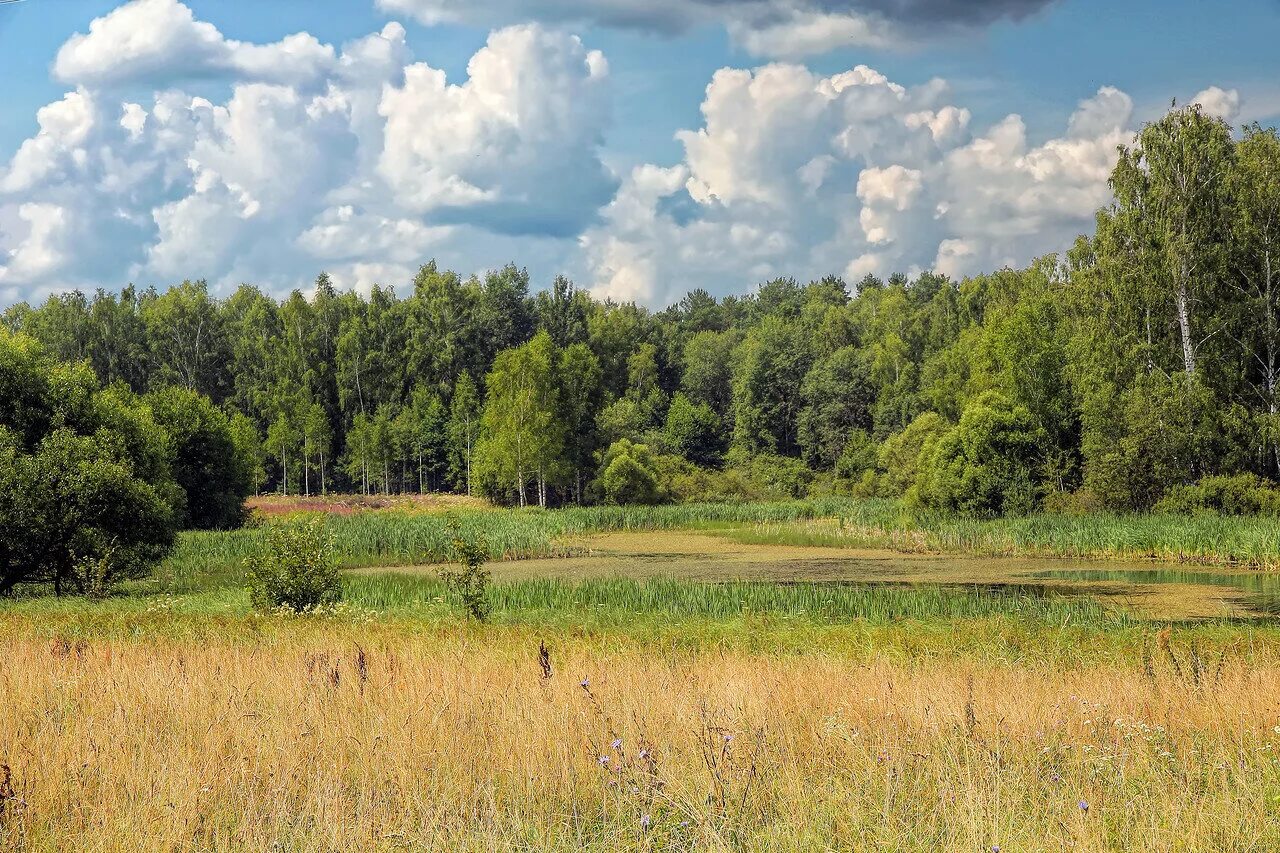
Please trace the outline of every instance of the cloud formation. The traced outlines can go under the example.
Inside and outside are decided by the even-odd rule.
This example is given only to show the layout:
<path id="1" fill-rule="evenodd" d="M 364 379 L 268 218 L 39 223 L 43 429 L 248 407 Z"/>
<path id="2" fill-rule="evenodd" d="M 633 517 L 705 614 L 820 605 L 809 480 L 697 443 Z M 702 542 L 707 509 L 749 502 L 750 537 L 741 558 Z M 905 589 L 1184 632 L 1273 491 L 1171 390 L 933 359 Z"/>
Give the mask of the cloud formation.
<path id="1" fill-rule="evenodd" d="M 682 33 L 698 26 L 713 25 L 726 27 L 736 42 L 755 55 L 777 58 L 793 58 L 822 53 L 843 45 L 886 47 L 907 40 L 915 40 L 956 28 L 987 26 L 999 20 L 1019 20 L 1052 4 L 1055 0 L 376 0 L 381 8 L 393 13 L 411 15 L 428 24 L 455 22 L 491 26 L 532 19 L 557 24 L 583 24 L 646 30 L 666 34 Z"/>
<path id="2" fill-rule="evenodd" d="M 88 34 L 72 36 L 60 52 L 53 73 L 75 89 L 38 112 L 38 129 L 0 169 L 0 303 L 69 287 L 119 286 L 128 281 L 163 284 L 190 276 L 229 286 L 243 280 L 279 287 L 295 284 L 328 266 L 338 279 L 366 287 L 372 274 L 405 277 L 427 256 L 464 260 L 483 234 L 497 251 L 512 251 L 520 239 L 545 256 L 545 244 L 580 233 L 612 195 L 616 183 L 599 158 L 609 114 L 609 65 L 573 36 L 528 24 L 496 31 L 470 61 L 467 79 L 454 83 L 426 62 L 413 62 L 399 23 L 336 49 L 304 33 L 267 46 L 231 41 L 175 0 L 134 0 L 92 23 Z M 140 103 L 122 99 L 123 84 L 154 85 L 157 94 Z M 221 104 L 203 97 L 199 77 L 212 78 L 231 93 Z"/>
<path id="3" fill-rule="evenodd" d="M 1037 254 L 1065 248 L 1076 235 L 1089 230 L 1095 210 L 1109 199 L 1107 180 L 1118 146 L 1132 139 L 1132 102 L 1126 94 L 1108 86 L 1078 105 L 1062 136 L 1033 144 L 1020 117 L 1013 114 L 985 129 L 972 129 L 970 112 L 951 103 L 943 81 L 905 88 L 864 66 L 825 78 L 797 65 L 773 64 L 754 71 L 724 69 L 715 75 L 702 106 L 703 127 L 678 134 L 686 152 L 682 163 L 669 169 L 646 165 L 632 172 L 604 214 L 605 223 L 588 231 L 582 241 L 600 295 L 658 303 L 675 299 L 691 280 L 721 293 L 776 276 L 816 277 L 836 271 L 854 282 L 867 273 L 933 269 L 954 277 L 1026 261 Z"/>
<path id="4" fill-rule="evenodd" d="M 132 0 L 67 41 L 53 70 L 71 89 L 37 113 L 38 130 L 0 165 L 0 305 L 61 289 L 206 279 L 224 290 L 246 280 L 277 291 L 300 285 L 324 268 L 349 287 L 403 283 L 430 256 L 469 272 L 516 260 L 545 280 L 562 271 L 607 297 L 662 305 L 695 286 L 725 295 L 776 276 L 815 277 L 932 269 L 959 277 L 1062 249 L 1092 225 L 1094 211 L 1109 200 L 1107 180 L 1119 146 L 1134 136 L 1133 103 L 1124 92 L 1105 86 L 1079 104 L 1055 136 L 1033 139 L 1017 114 L 980 127 L 942 80 L 904 87 L 865 65 L 824 76 L 792 62 L 719 70 L 707 85 L 698 125 L 675 134 L 683 152 L 676 162 L 643 164 L 616 178 L 603 163 L 612 105 L 609 62 L 575 36 L 535 23 L 494 30 L 458 80 L 413 56 L 399 23 L 335 48 L 303 33 L 266 46 L 231 41 L 176 0 Z M 877 15 L 962 22 L 1033 12 L 1035 1 L 980 4 L 875 0 Z M 599 14 L 658 16 L 703 15 L 750 3 L 602 0 Z M 1240 93 L 1210 86 L 1191 99 L 1228 121 L 1242 112 Z M 841 14 L 849 5 L 834 1 L 813 6 L 814 14 Z M 565 16 L 580 8 L 576 0 L 559 0 Z"/>
<path id="5" fill-rule="evenodd" d="M 74 34 L 59 50 L 53 69 L 55 79 L 73 85 L 99 86 L 143 82 L 170 82 L 180 78 L 232 74 L 261 81 L 299 83 L 315 80 L 332 68 L 336 58 L 334 49 L 304 32 L 289 36 L 274 44 L 259 45 L 226 39 L 212 24 L 196 20 L 191 10 L 177 0 L 134 0 L 91 22 L 88 34 Z"/>

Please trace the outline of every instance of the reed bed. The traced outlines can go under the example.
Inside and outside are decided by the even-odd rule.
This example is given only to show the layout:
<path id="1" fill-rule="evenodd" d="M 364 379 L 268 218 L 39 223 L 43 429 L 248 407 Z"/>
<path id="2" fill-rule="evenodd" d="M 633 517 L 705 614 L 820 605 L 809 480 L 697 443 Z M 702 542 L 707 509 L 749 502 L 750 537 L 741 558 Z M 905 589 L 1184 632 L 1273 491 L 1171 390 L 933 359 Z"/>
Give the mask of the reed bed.
<path id="1" fill-rule="evenodd" d="M 927 552 L 995 556 L 1138 559 L 1272 570 L 1280 568 L 1280 520 L 1266 517 L 1234 517 L 1214 515 L 1118 515 L 1101 513 L 1079 516 L 1047 515 L 981 520 L 904 509 L 898 502 L 883 500 L 848 502 L 833 517 L 767 522 L 729 533 L 736 541 L 747 543 L 890 549 L 906 552 Z"/>
<path id="2" fill-rule="evenodd" d="M 897 620 L 958 620 L 999 616 L 1060 625 L 1123 626 L 1132 622 L 1124 612 L 1109 610 L 1092 599 L 1010 590 L 997 590 L 974 587 L 869 585 L 863 584 L 735 582 L 697 583 L 671 578 L 642 579 L 605 579 L 577 582 L 543 579 L 494 584 L 488 591 L 495 621 L 504 623 L 625 624 L 645 619 L 679 619 L 730 620 L 754 614 L 836 623 L 859 620 L 882 625 Z M 402 575 L 357 575 L 344 578 L 344 600 L 353 606 L 391 614 L 429 614 L 450 607 L 446 586 L 432 578 Z"/>
<path id="3" fill-rule="evenodd" d="M 848 501 L 828 500 L 743 504 L 696 504 L 673 506 L 579 507 L 548 511 L 536 509 L 463 510 L 453 514 L 405 512 L 392 510 L 364 511 L 346 515 L 326 515 L 326 521 L 345 567 L 434 564 L 452 559 L 450 518 L 456 519 L 464 536 L 485 538 L 493 560 L 506 560 L 575 555 L 581 550 L 561 541 L 568 538 L 606 531 L 686 529 L 731 525 L 789 522 L 836 516 Z M 162 589 L 181 593 L 211 587 L 243 585 L 243 562 L 261 546 L 262 530 L 252 528 L 233 531 L 189 532 L 181 534 L 174 553 L 161 566 L 156 576 Z"/>
<path id="4" fill-rule="evenodd" d="M 510 627 L 423 631 L 275 620 L 270 630 L 236 639 L 48 637 L 42 624 L 12 618 L 0 625 L 6 652 L 0 695 L 6 713 L 0 755 L 12 781 L 0 790 L 0 849 L 93 851 L 584 850 L 1269 850 L 1279 848 L 1279 673 L 1274 654 L 1261 661 L 1233 653 L 1200 660 L 1193 681 L 1190 648 L 1162 634 L 1145 663 L 1061 667 L 936 658 L 905 661 L 727 651 L 688 651 Z"/>

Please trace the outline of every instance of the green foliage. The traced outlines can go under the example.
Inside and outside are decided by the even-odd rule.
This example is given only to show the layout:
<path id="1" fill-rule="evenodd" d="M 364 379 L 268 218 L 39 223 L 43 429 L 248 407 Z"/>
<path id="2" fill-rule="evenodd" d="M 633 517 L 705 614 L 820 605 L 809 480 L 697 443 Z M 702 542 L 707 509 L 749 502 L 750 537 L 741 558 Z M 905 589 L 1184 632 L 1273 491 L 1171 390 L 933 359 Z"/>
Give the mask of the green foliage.
<path id="1" fill-rule="evenodd" d="M 471 537 L 465 533 L 455 517 L 450 517 L 448 524 L 454 558 L 462 565 L 461 571 L 447 570 L 440 571 L 440 578 L 450 593 L 459 601 L 470 616 L 478 622 L 487 621 L 491 607 L 487 593 L 491 572 L 486 568 L 489 552 L 489 545 L 483 536 Z"/>
<path id="2" fill-rule="evenodd" d="M 621 439 L 610 446 L 603 459 L 597 488 L 606 502 L 617 505 L 636 504 L 653 504 L 662 502 L 665 498 L 658 479 L 658 461 L 647 445 L 633 443 L 626 439 Z"/>
<path id="3" fill-rule="evenodd" d="M 793 453 L 797 447 L 797 420 L 801 402 L 797 390 L 801 385 L 809 365 L 807 341 L 800 326 L 777 316 L 767 315 L 745 336 L 734 372 L 734 422 L 733 445 L 745 453 Z"/>
<path id="4" fill-rule="evenodd" d="M 175 507 L 181 495 L 171 478 L 172 442 L 147 409 L 128 392 L 100 391 L 88 366 L 56 364 L 31 339 L 0 330 L 0 398 L 7 402 L 0 410 L 0 575 L 0 594 L 8 593 L 19 583 L 51 584 L 56 589 L 100 595 L 120 580 L 144 576 L 172 548 L 175 532 Z"/>
<path id="5" fill-rule="evenodd" d="M 861 429 L 854 429 L 849 434 L 835 468 L 836 478 L 853 482 L 860 480 L 869 472 L 874 472 L 878 462 L 880 449 L 868 431 Z"/>
<path id="6" fill-rule="evenodd" d="M 796 499 L 806 496 L 814 480 L 814 472 L 805 465 L 800 459 L 772 454 L 756 454 L 745 465 L 741 465 L 760 494 L 767 500 Z"/>
<path id="7" fill-rule="evenodd" d="M 707 403 L 693 403 L 684 393 L 677 393 L 668 410 L 663 436 L 666 445 L 688 461 L 701 466 L 713 466 L 719 464 L 723 452 L 721 421 Z"/>
<path id="8" fill-rule="evenodd" d="M 1178 485 L 1170 489 L 1154 508 L 1155 512 L 1187 514 L 1212 513 L 1234 516 L 1250 516 L 1255 515 L 1280 516 L 1280 490 L 1273 484 L 1253 474 L 1208 476 L 1193 485 Z"/>
<path id="9" fill-rule="evenodd" d="M 253 465 L 244 448 L 237 445 L 237 436 L 228 417 L 205 397 L 184 388 L 171 387 L 150 393 L 145 399 L 156 421 L 170 436 L 174 456 L 172 475 L 183 492 L 179 522 L 183 528 L 222 529 L 240 526 L 244 519 L 244 501 L 254 490 L 256 477 Z"/>
<path id="10" fill-rule="evenodd" d="M 867 431 L 872 425 L 872 411 L 875 401 L 875 395 L 862 353 L 855 346 L 840 348 L 815 366 L 805 377 L 801 392 L 804 404 L 798 418 L 798 439 L 806 464 L 818 470 L 833 470 L 840 459 L 851 436 L 856 431 Z"/>
<path id="11" fill-rule="evenodd" d="M 258 550 L 246 562 L 246 575 L 251 604 L 259 610 L 287 609 L 299 613 L 338 603 L 343 595 L 338 569 L 333 536 L 319 519 L 289 524 L 278 524 L 267 527 Z"/>
<path id="12" fill-rule="evenodd" d="M 924 505 L 964 515 L 983 517 L 1028 514 L 1037 506 L 1041 468 L 1047 437 L 1029 410 L 1008 400 L 995 392 L 988 392 L 966 407 L 957 426 L 938 439 L 931 454 L 926 455 L 930 467 L 922 473 L 917 496 Z"/>
<path id="13" fill-rule="evenodd" d="M 914 419 L 902 432 L 892 436 L 884 441 L 879 451 L 878 466 L 881 473 L 877 481 L 877 490 L 887 496 L 903 496 L 917 483 L 921 473 L 932 464 L 932 449 L 938 439 L 951 430 L 952 425 L 935 412 L 927 412 Z"/>

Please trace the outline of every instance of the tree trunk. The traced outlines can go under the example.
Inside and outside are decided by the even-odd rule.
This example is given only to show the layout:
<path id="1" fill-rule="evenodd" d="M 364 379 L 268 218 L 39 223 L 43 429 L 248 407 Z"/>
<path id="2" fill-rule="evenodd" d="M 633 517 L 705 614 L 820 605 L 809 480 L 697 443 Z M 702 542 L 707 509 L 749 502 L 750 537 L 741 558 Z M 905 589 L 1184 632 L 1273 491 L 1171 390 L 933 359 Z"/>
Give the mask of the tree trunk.
<path id="1" fill-rule="evenodd" d="M 1184 370 L 1188 376 L 1194 375 L 1196 368 L 1196 356 L 1194 342 L 1192 338 L 1191 321 L 1186 267 L 1181 267 L 1176 297 L 1176 307 L 1184 360 Z"/>

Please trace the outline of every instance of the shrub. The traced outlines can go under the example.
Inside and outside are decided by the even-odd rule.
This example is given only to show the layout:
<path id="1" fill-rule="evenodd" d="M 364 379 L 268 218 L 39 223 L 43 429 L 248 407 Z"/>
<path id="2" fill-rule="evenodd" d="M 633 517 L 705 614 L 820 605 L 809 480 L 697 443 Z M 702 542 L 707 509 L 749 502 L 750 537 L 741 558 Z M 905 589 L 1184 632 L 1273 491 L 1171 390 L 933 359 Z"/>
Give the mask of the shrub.
<path id="1" fill-rule="evenodd" d="M 842 452 L 835 465 L 835 474 L 838 479 L 852 481 L 860 481 L 866 472 L 873 471 L 876 467 L 879 451 L 879 447 L 868 432 L 862 429 L 853 429 L 848 436 Z"/>
<path id="2" fill-rule="evenodd" d="M 462 532 L 456 517 L 450 517 L 448 524 L 454 557 L 463 567 L 460 572 L 447 569 L 440 571 L 440 578 L 452 594 L 459 600 L 470 616 L 480 622 L 486 621 L 491 609 L 487 593 L 490 573 L 486 566 L 489 553 L 489 545 L 483 536 L 468 538 Z"/>
<path id="3" fill-rule="evenodd" d="M 1065 516 L 1082 517 L 1103 512 L 1106 506 L 1098 496 L 1088 488 L 1080 488 L 1073 492 L 1063 491 L 1051 491 L 1044 497 L 1042 509 L 1046 513 Z"/>
<path id="4" fill-rule="evenodd" d="M 619 505 L 632 504 L 655 504 L 663 501 L 665 496 L 659 486 L 658 460 L 646 445 L 633 443 L 625 438 L 613 443 L 606 453 L 602 463 L 602 470 L 598 483 L 599 490 L 606 502 Z"/>
<path id="5" fill-rule="evenodd" d="M 901 496 L 916 484 L 922 461 L 927 467 L 934 443 L 951 429 L 952 424 L 936 412 L 927 412 L 918 416 L 901 432 L 886 439 L 879 449 L 878 467 L 882 474 L 876 482 L 877 493 L 889 497 Z"/>
<path id="6" fill-rule="evenodd" d="M 801 498 L 806 496 L 815 476 L 813 471 L 797 458 L 763 453 L 755 456 L 751 459 L 748 467 L 750 479 L 755 486 L 769 499 Z"/>
<path id="7" fill-rule="evenodd" d="M 261 610 L 287 609 L 302 612 L 341 601 L 341 584 L 331 535 L 319 519 L 304 522 L 273 525 L 266 528 L 263 547 L 247 561 L 250 600 L 254 607 Z"/>
<path id="8" fill-rule="evenodd" d="M 1208 513 L 1237 516 L 1252 515 L 1280 516 L 1280 491 L 1271 483 L 1251 474 L 1209 476 L 1192 485 L 1181 485 L 1171 488 L 1155 506 L 1154 511 L 1175 514 L 1201 514 Z"/>
<path id="9" fill-rule="evenodd" d="M 931 507 L 972 516 L 988 516 L 1027 514 L 1035 508 L 1042 472 L 1040 463 L 1048 438 L 1032 414 L 1025 406 L 1013 403 L 996 392 L 987 392 L 968 405 L 955 428 L 936 441 L 931 458 L 932 465 L 920 476 L 918 497 L 921 503 Z"/>

